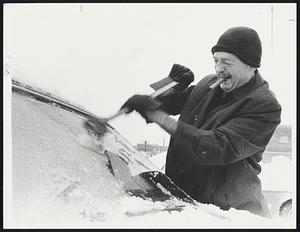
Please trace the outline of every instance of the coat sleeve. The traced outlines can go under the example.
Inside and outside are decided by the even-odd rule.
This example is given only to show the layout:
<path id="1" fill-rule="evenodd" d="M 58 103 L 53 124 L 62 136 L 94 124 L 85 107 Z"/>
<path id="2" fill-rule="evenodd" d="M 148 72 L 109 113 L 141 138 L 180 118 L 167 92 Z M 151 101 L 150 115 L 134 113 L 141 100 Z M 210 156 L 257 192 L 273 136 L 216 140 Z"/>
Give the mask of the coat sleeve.
<path id="1" fill-rule="evenodd" d="M 162 102 L 163 103 L 160 109 L 171 115 L 176 115 L 180 114 L 187 101 L 187 100 L 191 93 L 194 87 L 194 85 L 191 86 L 182 91 L 177 91 L 167 96 L 158 98 L 158 100 Z"/>
<path id="2" fill-rule="evenodd" d="M 177 155 L 181 156 L 181 160 L 186 163 L 201 165 L 226 165 L 237 162 L 250 156 L 258 152 L 263 152 L 272 136 L 275 129 L 280 122 L 281 108 L 278 102 L 270 101 L 265 98 L 260 104 L 254 103 L 246 105 L 248 110 L 240 114 L 228 121 L 223 125 L 219 125 L 215 128 L 211 130 L 198 129 L 185 123 L 179 121 L 177 129 L 173 137 L 174 141 L 173 145 Z"/>

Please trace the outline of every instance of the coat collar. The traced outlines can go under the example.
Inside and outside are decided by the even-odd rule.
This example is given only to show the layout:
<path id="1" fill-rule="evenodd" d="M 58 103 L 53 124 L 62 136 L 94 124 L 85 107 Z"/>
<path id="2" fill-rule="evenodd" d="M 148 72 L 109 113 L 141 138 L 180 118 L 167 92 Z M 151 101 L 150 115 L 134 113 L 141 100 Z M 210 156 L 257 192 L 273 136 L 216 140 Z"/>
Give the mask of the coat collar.
<path id="1" fill-rule="evenodd" d="M 238 100 L 244 96 L 245 96 L 252 91 L 258 87 L 261 86 L 266 83 L 267 85 L 267 83 L 262 77 L 258 71 L 257 69 L 255 72 L 255 76 L 252 78 L 245 84 L 236 89 L 232 90 L 232 95 L 235 100 Z"/>

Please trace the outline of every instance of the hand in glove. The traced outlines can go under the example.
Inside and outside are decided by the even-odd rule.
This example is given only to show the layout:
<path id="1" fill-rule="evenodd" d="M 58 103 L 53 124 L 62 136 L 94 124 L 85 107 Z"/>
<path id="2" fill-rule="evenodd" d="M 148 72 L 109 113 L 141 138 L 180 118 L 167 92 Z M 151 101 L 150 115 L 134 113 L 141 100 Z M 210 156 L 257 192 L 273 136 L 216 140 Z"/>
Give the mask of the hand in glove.
<path id="1" fill-rule="evenodd" d="M 128 114 L 134 110 L 135 110 L 143 116 L 148 124 L 153 121 L 150 121 L 146 114 L 146 111 L 154 111 L 158 109 L 161 105 L 162 103 L 154 99 L 147 95 L 134 95 L 125 102 L 121 108 L 121 109 L 126 108 L 130 109 L 129 110 Z"/>
<path id="2" fill-rule="evenodd" d="M 182 90 L 188 87 L 190 83 L 194 81 L 194 75 L 192 71 L 188 68 L 184 66 L 178 64 L 174 64 L 170 72 L 169 77 L 173 80 L 180 83 L 178 85 L 173 88 L 177 90 Z"/>

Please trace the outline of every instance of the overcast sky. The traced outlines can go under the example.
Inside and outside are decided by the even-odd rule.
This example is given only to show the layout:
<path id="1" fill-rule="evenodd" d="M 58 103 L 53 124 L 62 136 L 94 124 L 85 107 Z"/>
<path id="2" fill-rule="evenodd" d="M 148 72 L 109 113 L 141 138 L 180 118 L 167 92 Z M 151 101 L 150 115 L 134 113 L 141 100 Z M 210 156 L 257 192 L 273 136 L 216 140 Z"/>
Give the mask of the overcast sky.
<path id="1" fill-rule="evenodd" d="M 224 31 L 233 26 L 246 26 L 254 28 L 260 36 L 263 48 L 262 66 L 259 70 L 264 78 L 269 82 L 270 87 L 276 95 L 283 108 L 282 115 L 282 124 L 293 124 L 296 118 L 296 4 L 171 4 L 61 4 L 4 4 L 4 60 L 14 71 L 18 79 L 56 93 L 101 117 L 105 117 L 117 112 L 122 104 L 133 94 L 148 94 L 152 92 L 150 84 L 167 76 L 173 64 L 178 63 L 188 67 L 195 73 L 195 83 L 206 75 L 214 72 L 214 65 L 210 50 Z M 116 119 L 110 122 L 119 132 L 133 144 L 147 141 L 151 143 L 167 144 L 169 136 L 155 124 L 146 125 L 145 121 L 135 112 Z"/>

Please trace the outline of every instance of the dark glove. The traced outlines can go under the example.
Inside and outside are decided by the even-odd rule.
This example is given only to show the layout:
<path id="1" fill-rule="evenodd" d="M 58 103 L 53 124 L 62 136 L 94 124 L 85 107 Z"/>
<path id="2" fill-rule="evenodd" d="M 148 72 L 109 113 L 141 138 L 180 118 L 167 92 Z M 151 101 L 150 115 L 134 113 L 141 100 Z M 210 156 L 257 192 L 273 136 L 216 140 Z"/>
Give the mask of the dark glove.
<path id="1" fill-rule="evenodd" d="M 192 71 L 188 68 L 184 66 L 178 64 L 174 64 L 170 72 L 169 77 L 173 80 L 177 82 L 179 82 L 180 83 L 173 88 L 177 90 L 182 90 L 188 87 L 190 83 L 194 81 L 194 75 Z"/>
<path id="2" fill-rule="evenodd" d="M 142 115 L 142 118 L 143 116 L 148 124 L 150 122 L 147 117 L 145 113 L 145 111 L 154 111 L 158 109 L 161 105 L 162 103 L 154 99 L 147 95 L 134 95 L 125 102 L 121 108 L 121 109 L 126 108 L 130 109 L 129 110 L 128 113 L 133 112 L 131 111 L 135 110 Z"/>

